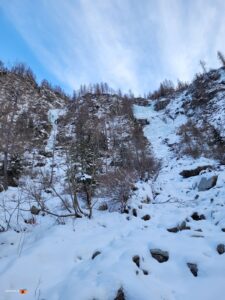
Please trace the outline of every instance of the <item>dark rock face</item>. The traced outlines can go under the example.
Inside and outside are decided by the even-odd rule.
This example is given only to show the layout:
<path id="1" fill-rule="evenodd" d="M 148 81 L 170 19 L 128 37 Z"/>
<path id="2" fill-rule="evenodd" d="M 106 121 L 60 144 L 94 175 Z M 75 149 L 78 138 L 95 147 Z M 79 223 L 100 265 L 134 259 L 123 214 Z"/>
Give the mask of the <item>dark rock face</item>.
<path id="1" fill-rule="evenodd" d="M 147 221 L 151 219 L 150 215 L 147 214 L 145 215 L 141 218 L 145 221 Z"/>
<path id="2" fill-rule="evenodd" d="M 200 215 L 196 212 L 194 212 L 191 216 L 193 220 L 197 221 L 204 220 L 207 218 L 202 214 Z"/>
<path id="3" fill-rule="evenodd" d="M 201 173 L 200 172 L 209 168 L 213 168 L 209 165 L 205 165 L 207 166 L 200 166 L 194 169 L 188 170 L 183 170 L 181 173 L 180 171 L 180 175 L 184 178 L 188 178 L 193 176 L 197 176 Z"/>
<path id="4" fill-rule="evenodd" d="M 124 292 L 122 286 L 117 292 L 117 294 L 115 298 L 113 299 L 116 300 L 126 300 Z"/>
<path id="5" fill-rule="evenodd" d="M 137 266 L 139 269 L 140 265 L 140 257 L 137 255 L 135 255 L 135 257 L 134 255 L 132 259 L 133 261 Z"/>
<path id="6" fill-rule="evenodd" d="M 221 232 L 225 232 L 225 228 L 220 229 L 223 231 Z"/>
<path id="7" fill-rule="evenodd" d="M 197 264 L 193 263 L 187 263 L 187 265 L 194 277 L 197 277 L 198 275 L 198 268 Z"/>
<path id="8" fill-rule="evenodd" d="M 198 185 L 198 191 L 205 191 L 210 189 L 216 185 L 218 177 L 219 176 L 215 175 L 213 176 L 209 177 L 211 178 L 202 177 Z"/>
<path id="9" fill-rule="evenodd" d="M 97 252 L 94 252 L 92 256 L 92 260 L 96 258 L 97 256 L 101 254 L 101 252 L 99 251 L 95 251 Z"/>
<path id="10" fill-rule="evenodd" d="M 155 259 L 160 263 L 162 263 L 168 261 L 169 257 L 169 253 L 167 251 L 163 251 L 160 249 L 150 249 L 150 252 L 153 258 Z"/>
<path id="11" fill-rule="evenodd" d="M 225 253 L 225 244 L 219 244 L 217 247 L 217 251 L 220 255 Z"/>

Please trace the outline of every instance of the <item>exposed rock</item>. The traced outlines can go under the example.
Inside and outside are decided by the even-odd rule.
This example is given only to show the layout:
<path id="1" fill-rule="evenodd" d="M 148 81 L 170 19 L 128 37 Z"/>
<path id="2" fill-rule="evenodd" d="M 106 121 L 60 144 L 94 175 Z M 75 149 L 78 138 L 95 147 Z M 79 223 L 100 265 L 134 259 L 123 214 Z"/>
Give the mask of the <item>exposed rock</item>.
<path id="1" fill-rule="evenodd" d="M 126 300 L 124 292 L 122 286 L 117 292 L 117 294 L 115 298 L 113 299 L 116 300 Z"/>
<path id="2" fill-rule="evenodd" d="M 220 255 L 225 253 L 225 244 L 218 244 L 217 249 L 217 251 Z"/>
<path id="3" fill-rule="evenodd" d="M 177 227 L 168 228 L 167 231 L 170 232 L 176 233 L 176 232 L 184 230 L 190 230 L 191 228 L 190 226 L 186 226 L 186 222 L 184 220 L 181 224 L 176 226 Z"/>
<path id="4" fill-rule="evenodd" d="M 193 275 L 193 276 L 197 277 L 198 275 L 198 268 L 197 264 L 193 263 L 187 263 L 187 265 Z"/>
<path id="5" fill-rule="evenodd" d="M 221 228 L 222 232 L 225 232 L 225 228 Z"/>
<path id="6" fill-rule="evenodd" d="M 47 190 L 46 188 L 45 193 L 50 194 L 52 194 L 52 190 L 48 189 Z"/>
<path id="7" fill-rule="evenodd" d="M 102 203 L 98 208 L 98 210 L 103 211 L 104 211 L 108 210 L 108 206 L 107 203 Z"/>
<path id="8" fill-rule="evenodd" d="M 163 251 L 160 249 L 150 249 L 150 252 L 153 258 L 155 259 L 160 263 L 162 263 L 168 261 L 169 257 L 169 253 L 167 251 Z"/>
<path id="9" fill-rule="evenodd" d="M 150 215 L 148 214 L 145 215 L 141 218 L 145 221 L 147 221 L 151 219 Z"/>
<path id="10" fill-rule="evenodd" d="M 134 185 L 132 185 L 131 190 L 133 191 L 137 191 L 138 189 L 138 187 Z"/>
<path id="11" fill-rule="evenodd" d="M 179 173 L 182 177 L 183 175 L 183 178 L 188 178 L 193 176 L 197 176 L 199 175 L 201 171 L 211 168 L 213 167 L 209 165 L 205 165 L 207 166 L 200 166 L 194 169 L 187 170 L 183 170 L 183 171 Z"/>
<path id="12" fill-rule="evenodd" d="M 129 209 L 125 208 L 124 208 L 122 212 L 122 213 L 129 214 Z"/>
<path id="13" fill-rule="evenodd" d="M 40 149 L 39 154 L 48 158 L 49 158 L 53 157 L 53 153 L 50 151 L 41 150 Z"/>
<path id="14" fill-rule="evenodd" d="M 132 212 L 133 216 L 137 217 L 137 211 L 134 207 L 132 210 Z"/>
<path id="15" fill-rule="evenodd" d="M 150 273 L 148 271 L 143 269 L 144 270 L 142 270 L 144 275 L 148 275 Z"/>
<path id="16" fill-rule="evenodd" d="M 38 215 L 40 212 L 42 210 L 33 205 L 30 210 L 31 212 L 31 214 L 36 215 Z"/>
<path id="17" fill-rule="evenodd" d="M 210 189 L 216 185 L 218 177 L 217 175 L 213 175 L 213 176 L 206 178 L 208 177 L 202 177 L 198 185 L 198 191 L 205 191 Z"/>
<path id="18" fill-rule="evenodd" d="M 92 256 L 92 260 L 96 258 L 97 256 L 101 254 L 101 252 L 99 251 L 95 251 L 97 252 L 94 252 Z"/>
<path id="19" fill-rule="evenodd" d="M 134 255 L 132 259 L 133 261 L 137 266 L 139 269 L 140 265 L 140 257 L 137 255 L 135 255 L 135 257 Z"/>
<path id="20" fill-rule="evenodd" d="M 148 120 L 146 119 L 139 119 L 138 122 L 141 126 L 149 125 L 150 124 Z"/>
<path id="21" fill-rule="evenodd" d="M 177 233 L 179 230 L 178 226 L 174 227 L 172 227 L 167 229 L 168 232 Z"/>
<path id="22" fill-rule="evenodd" d="M 193 220 L 198 221 L 207 219 L 206 218 L 204 215 L 204 214 L 199 215 L 197 212 L 194 212 L 191 216 Z"/>

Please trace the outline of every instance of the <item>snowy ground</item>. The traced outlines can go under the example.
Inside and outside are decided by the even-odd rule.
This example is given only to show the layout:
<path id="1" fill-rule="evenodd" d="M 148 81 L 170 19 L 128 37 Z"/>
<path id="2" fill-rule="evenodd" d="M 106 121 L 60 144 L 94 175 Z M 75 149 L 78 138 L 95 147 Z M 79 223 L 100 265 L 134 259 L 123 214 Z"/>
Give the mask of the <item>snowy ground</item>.
<path id="1" fill-rule="evenodd" d="M 219 167 L 214 171 L 218 178 L 216 186 L 208 191 L 198 192 L 196 185 L 204 174 L 184 179 L 179 173 L 183 170 L 194 168 L 200 165 L 212 164 L 216 166 L 216 162 L 202 158 L 194 162 L 187 158 L 177 160 L 166 145 L 165 139 L 172 141 L 176 140 L 175 130 L 186 120 L 182 114 L 174 120 L 170 118 L 165 119 L 162 113 L 154 111 L 152 106 L 146 107 L 135 106 L 136 117 L 149 119 L 150 125 L 145 126 L 145 134 L 152 144 L 153 150 L 158 158 L 162 160 L 162 169 L 153 185 L 149 182 L 141 182 L 137 184 L 138 189 L 130 201 L 130 214 L 111 213 L 94 210 L 94 216 L 92 220 L 85 219 L 67 220 L 65 224 L 56 224 L 54 218 L 43 216 L 37 216 L 36 223 L 28 225 L 26 231 L 18 233 L 11 231 L 0 233 L 0 299 L 7 300 L 27 299 L 32 300 L 114 300 L 118 289 L 122 286 L 127 300 L 205 300 L 222 299 L 225 292 L 225 254 L 219 255 L 216 249 L 218 244 L 225 243 L 225 233 L 220 229 L 225 228 L 225 168 Z M 161 264 L 151 256 L 150 249 L 157 248 L 169 252 L 169 260 Z M 184 230 L 174 233 L 166 230 L 184 222 L 189 226 L 190 230 Z M 187 262 L 198 264 L 198 277 L 194 277 L 187 266 Z M 196 221 L 190 217 L 195 212 L 205 215 L 205 219 Z M 141 259 L 139 268 L 132 259 L 136 254 Z M 21 295 L 14 291 L 23 288 L 28 290 L 27 295 Z M 147 215 L 151 217 L 146 221 L 141 218 Z M 92 257 L 96 251 L 100 252 L 93 260 Z M 146 203 L 147 196 L 151 199 L 151 203 Z M 136 209 L 137 216 L 135 216 L 133 209 Z M 51 121 L 55 124 L 56 118 Z"/>

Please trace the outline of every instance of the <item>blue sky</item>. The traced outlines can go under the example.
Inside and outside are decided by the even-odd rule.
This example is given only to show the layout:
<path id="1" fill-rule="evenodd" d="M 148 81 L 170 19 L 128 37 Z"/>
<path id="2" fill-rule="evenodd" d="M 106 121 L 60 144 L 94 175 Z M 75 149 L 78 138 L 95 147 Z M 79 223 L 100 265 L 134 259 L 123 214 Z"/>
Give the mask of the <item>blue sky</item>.
<path id="1" fill-rule="evenodd" d="M 189 82 L 195 73 L 200 71 L 199 60 L 205 60 L 208 68 L 215 68 L 219 66 L 216 53 L 220 50 L 225 53 L 225 16 L 225 0 L 9 0 L 0 0 L 0 59 L 7 63 L 12 63 L 16 61 L 23 61 L 31 67 L 39 80 L 46 78 L 54 84 L 60 84 L 68 93 L 77 88 L 83 83 L 90 83 L 105 81 L 114 88 L 120 88 L 124 91 L 131 89 L 137 94 L 154 90 L 164 78 L 172 79 L 175 83 L 178 78 Z"/>

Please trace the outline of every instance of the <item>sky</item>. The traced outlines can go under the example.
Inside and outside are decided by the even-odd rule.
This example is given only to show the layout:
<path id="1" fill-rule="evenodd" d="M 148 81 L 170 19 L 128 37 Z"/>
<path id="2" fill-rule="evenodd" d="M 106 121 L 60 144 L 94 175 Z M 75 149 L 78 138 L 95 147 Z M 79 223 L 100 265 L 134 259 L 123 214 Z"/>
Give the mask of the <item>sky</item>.
<path id="1" fill-rule="evenodd" d="M 225 0 L 219 0 L 0 0 L 0 59 L 10 66 L 15 62 L 24 62 L 31 67 L 40 82 L 44 77 L 54 85 L 60 85 L 69 93 L 83 84 L 106 82 L 114 89 L 121 89 L 125 92 L 130 89 L 136 94 L 142 94 L 155 90 L 164 79 L 171 79 L 175 84 L 178 78 L 183 81 L 191 81 L 195 73 L 202 71 L 198 61 L 205 60 L 207 69 L 218 67 L 217 51 L 225 52 Z"/>

